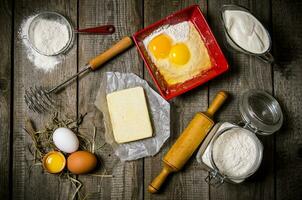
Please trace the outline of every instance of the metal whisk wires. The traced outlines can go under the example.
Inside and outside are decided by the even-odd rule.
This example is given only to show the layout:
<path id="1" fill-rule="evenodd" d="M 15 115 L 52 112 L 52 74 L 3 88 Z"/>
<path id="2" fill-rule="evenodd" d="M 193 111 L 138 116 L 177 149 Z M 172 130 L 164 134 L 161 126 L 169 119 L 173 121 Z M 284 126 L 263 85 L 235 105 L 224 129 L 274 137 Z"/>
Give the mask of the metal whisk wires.
<path id="1" fill-rule="evenodd" d="M 86 65 L 86 67 L 66 80 L 50 90 L 46 90 L 41 87 L 31 87 L 25 91 L 25 95 L 24 96 L 26 104 L 28 105 L 29 109 L 34 111 L 38 113 L 42 113 L 50 111 L 50 110 L 55 108 L 56 104 L 54 100 L 51 97 L 52 93 L 55 93 L 60 90 L 60 88 L 81 74 L 87 71 L 90 71 L 91 68 L 90 65 Z"/>
<path id="2" fill-rule="evenodd" d="M 25 101 L 29 108 L 30 109 L 38 113 L 41 113 L 46 112 L 55 107 L 55 103 L 51 97 L 49 91 L 43 90 L 43 88 L 34 86 L 35 87 L 30 87 L 29 89 L 25 91 L 25 96 L 24 94 Z"/>

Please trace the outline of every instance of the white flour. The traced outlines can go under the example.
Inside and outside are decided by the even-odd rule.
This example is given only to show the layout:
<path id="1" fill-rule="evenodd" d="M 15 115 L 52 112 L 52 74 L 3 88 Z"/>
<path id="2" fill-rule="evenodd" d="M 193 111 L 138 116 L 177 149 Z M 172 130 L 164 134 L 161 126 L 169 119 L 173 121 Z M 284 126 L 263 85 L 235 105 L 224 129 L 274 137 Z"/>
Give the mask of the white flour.
<path id="1" fill-rule="evenodd" d="M 242 11 L 230 10 L 224 11 L 224 22 L 229 34 L 234 41 L 242 48 L 249 52 L 259 54 L 263 53 L 267 51 L 270 45 L 270 40 L 266 30 L 263 26 L 254 16 L 249 13 Z"/>
<path id="2" fill-rule="evenodd" d="M 231 129 L 227 131 L 218 137 L 214 144 L 213 149 L 213 158 L 216 165 L 220 172 L 226 175 L 236 177 L 240 176 L 245 175 L 251 170 L 255 163 L 257 158 L 257 146 L 255 141 L 252 137 L 250 132 L 244 129 L 240 128 L 238 129 Z"/>
<path id="3" fill-rule="evenodd" d="M 150 35 L 145 38 L 143 42 L 146 47 L 153 38 L 160 34 L 164 33 L 168 35 L 176 42 L 181 42 L 187 40 L 189 35 L 190 25 L 189 27 L 189 22 L 185 21 L 177 24 L 171 25 L 166 25 L 162 26 L 151 33 Z"/>
<path id="4" fill-rule="evenodd" d="M 33 30 L 33 34 L 34 44 L 39 51 L 43 53 L 48 55 L 57 53 L 58 52 L 64 48 L 67 44 L 69 40 L 69 33 L 68 28 L 67 26 L 55 21 L 45 20 L 47 19 L 41 19 L 34 25 Z"/>
<path id="5" fill-rule="evenodd" d="M 34 29 L 35 34 L 34 35 L 34 42 L 36 46 L 40 51 L 45 52 L 51 53 L 60 49 L 66 45 L 66 35 L 65 31 L 63 27 L 61 31 L 58 30 L 58 25 L 50 21 L 44 22 L 47 20 L 42 20 L 37 23 Z M 36 67 L 45 71 L 50 71 L 58 64 L 63 60 L 63 56 L 45 56 L 39 53 L 32 48 L 28 40 L 28 32 L 30 24 L 35 16 L 31 16 L 24 21 L 21 26 L 21 29 L 19 33 L 22 40 L 26 48 L 27 57 Z M 68 35 L 68 29 L 67 32 Z"/>

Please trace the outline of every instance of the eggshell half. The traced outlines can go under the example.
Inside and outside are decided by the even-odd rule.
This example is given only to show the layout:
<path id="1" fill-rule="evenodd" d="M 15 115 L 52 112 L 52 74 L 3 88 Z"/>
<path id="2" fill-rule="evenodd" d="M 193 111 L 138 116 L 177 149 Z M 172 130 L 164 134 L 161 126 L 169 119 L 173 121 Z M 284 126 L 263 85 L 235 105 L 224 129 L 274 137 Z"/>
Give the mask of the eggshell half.
<path id="1" fill-rule="evenodd" d="M 88 173 L 95 169 L 95 168 L 97 164 L 97 159 L 95 155 L 87 151 L 78 151 L 73 153 L 68 157 L 67 162 L 67 166 L 68 170 L 74 174 L 83 174 Z"/>
<path id="2" fill-rule="evenodd" d="M 77 137 L 70 129 L 63 127 L 56 129 L 53 134 L 53 141 L 56 147 L 60 150 L 67 153 L 71 153 L 77 151 L 77 150 L 79 147 L 79 141 Z"/>

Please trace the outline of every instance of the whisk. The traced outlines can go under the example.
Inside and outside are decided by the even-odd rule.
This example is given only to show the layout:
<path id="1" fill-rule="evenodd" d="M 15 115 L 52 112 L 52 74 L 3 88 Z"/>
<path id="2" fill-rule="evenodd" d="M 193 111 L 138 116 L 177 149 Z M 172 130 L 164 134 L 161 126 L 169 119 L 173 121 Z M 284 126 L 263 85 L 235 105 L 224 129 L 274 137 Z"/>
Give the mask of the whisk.
<path id="1" fill-rule="evenodd" d="M 24 94 L 25 101 L 29 109 L 34 111 L 38 113 L 43 113 L 51 110 L 55 108 L 56 104 L 55 100 L 52 99 L 52 95 L 59 91 L 62 87 L 80 75 L 86 72 L 95 70 L 99 68 L 103 64 L 115 56 L 121 53 L 128 48 L 133 44 L 131 37 L 124 37 L 124 38 L 107 50 L 89 61 L 82 70 L 72 76 L 63 82 L 59 84 L 53 88 L 49 90 L 44 89 L 43 87 L 39 87 L 35 86 L 25 90 L 25 96 Z"/>

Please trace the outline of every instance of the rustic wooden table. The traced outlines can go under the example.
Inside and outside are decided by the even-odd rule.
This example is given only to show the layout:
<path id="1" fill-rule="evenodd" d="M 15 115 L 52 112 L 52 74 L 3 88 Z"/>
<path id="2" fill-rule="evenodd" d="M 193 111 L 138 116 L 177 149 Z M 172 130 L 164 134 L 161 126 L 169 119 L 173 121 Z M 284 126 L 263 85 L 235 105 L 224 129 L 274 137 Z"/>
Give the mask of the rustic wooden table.
<path id="1" fill-rule="evenodd" d="M 40 167 L 31 167 L 33 157 L 26 146 L 32 142 L 23 129 L 25 117 L 29 115 L 40 128 L 50 116 L 41 116 L 28 111 L 23 98 L 25 88 L 35 84 L 40 85 L 53 86 L 65 78 L 79 71 L 86 61 L 104 50 L 124 36 L 129 35 L 177 10 L 193 4 L 199 5 L 223 50 L 230 65 L 229 72 L 202 86 L 170 101 L 172 108 L 171 137 L 157 156 L 121 164 L 108 145 L 96 152 L 102 159 L 103 166 L 100 171 L 114 174 L 114 178 L 104 178 L 85 176 L 75 177 L 84 184 L 81 191 L 88 195 L 86 199 L 238 199 L 301 199 L 302 165 L 302 106 L 301 102 L 302 96 L 302 5 L 301 1 L 242 0 L 238 1 L 200 0 L 175 1 L 163 0 L 77 0 L 54 0 L 50 1 L 24 0 L 16 1 L 0 0 L 0 23 L 1 27 L 0 42 L 0 89 L 0 195 L 1 199 L 70 199 L 76 189 L 67 181 L 61 181 L 57 176 L 44 173 Z M 234 122 L 239 121 L 238 98 L 243 91 L 252 88 L 263 89 L 272 94 L 278 99 L 283 109 L 285 120 L 283 127 L 277 134 L 260 138 L 265 146 L 263 162 L 256 175 L 240 185 L 225 184 L 218 188 L 209 187 L 204 180 L 208 173 L 202 170 L 195 159 L 191 159 L 182 172 L 173 175 L 161 193 L 153 195 L 147 192 L 147 186 L 153 177 L 157 175 L 162 166 L 161 159 L 168 149 L 188 123 L 196 111 L 204 110 L 217 91 L 222 89 L 231 92 L 231 99 L 218 116 L 217 120 Z M 66 16 L 78 27 L 88 27 L 104 24 L 115 24 L 117 33 L 109 36 L 92 36 L 82 35 L 77 38 L 73 47 L 66 57 L 65 61 L 49 73 L 37 70 L 27 58 L 25 49 L 18 36 L 18 31 L 23 20 L 34 13 L 43 10 L 56 11 Z M 105 71 L 134 72 L 154 85 L 136 49 L 132 48 L 112 61 L 95 73 L 91 73 L 70 85 L 60 95 L 61 112 L 75 117 L 82 113 L 89 112 L 80 130 L 89 136 L 93 134 L 93 126 L 97 126 L 97 142 L 102 143 L 103 131 L 102 116 L 93 103 L 100 84 L 99 79 Z M 222 41 L 223 34 L 219 17 L 219 8 L 226 3 L 236 3 L 247 7 L 261 20 L 271 33 L 273 43 L 272 51 L 280 67 L 266 64 L 251 56 L 231 51 L 225 47 Z"/>

